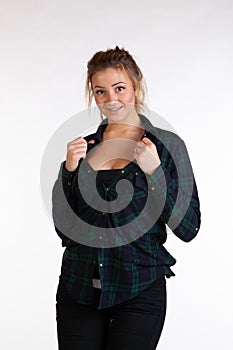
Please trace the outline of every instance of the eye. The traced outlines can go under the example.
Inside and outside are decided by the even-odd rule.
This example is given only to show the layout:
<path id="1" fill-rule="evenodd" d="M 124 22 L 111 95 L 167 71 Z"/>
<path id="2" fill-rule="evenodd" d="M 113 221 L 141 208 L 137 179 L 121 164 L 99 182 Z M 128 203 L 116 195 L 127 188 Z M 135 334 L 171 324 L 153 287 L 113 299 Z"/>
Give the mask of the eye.
<path id="1" fill-rule="evenodd" d="M 123 91 L 124 89 L 125 91 L 125 87 L 123 86 L 118 86 L 117 88 L 116 86 L 116 91 L 119 92 Z"/>
<path id="2" fill-rule="evenodd" d="M 102 90 L 97 90 L 94 92 L 98 95 L 101 95 L 106 91 Z"/>

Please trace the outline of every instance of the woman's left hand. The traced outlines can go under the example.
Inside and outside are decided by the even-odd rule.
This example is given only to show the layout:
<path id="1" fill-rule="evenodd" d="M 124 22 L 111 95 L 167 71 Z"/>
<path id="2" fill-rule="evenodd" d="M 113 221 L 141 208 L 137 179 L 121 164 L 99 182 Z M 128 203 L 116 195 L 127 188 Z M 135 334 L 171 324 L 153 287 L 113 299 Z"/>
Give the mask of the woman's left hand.
<path id="1" fill-rule="evenodd" d="M 157 168 L 161 163 L 155 144 L 148 138 L 144 137 L 141 141 L 137 142 L 136 147 L 134 151 L 134 157 L 137 161 L 138 164 L 145 174 L 151 175 Z"/>

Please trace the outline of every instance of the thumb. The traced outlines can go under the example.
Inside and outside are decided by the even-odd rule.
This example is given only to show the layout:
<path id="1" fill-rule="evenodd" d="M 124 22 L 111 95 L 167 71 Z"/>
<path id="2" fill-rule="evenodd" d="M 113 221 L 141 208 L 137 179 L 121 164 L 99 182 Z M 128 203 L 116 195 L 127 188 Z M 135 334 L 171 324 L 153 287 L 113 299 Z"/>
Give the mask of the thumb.
<path id="1" fill-rule="evenodd" d="M 146 145 L 151 145 L 152 143 L 152 142 L 149 138 L 145 137 L 144 138 L 143 137 L 141 141 Z"/>

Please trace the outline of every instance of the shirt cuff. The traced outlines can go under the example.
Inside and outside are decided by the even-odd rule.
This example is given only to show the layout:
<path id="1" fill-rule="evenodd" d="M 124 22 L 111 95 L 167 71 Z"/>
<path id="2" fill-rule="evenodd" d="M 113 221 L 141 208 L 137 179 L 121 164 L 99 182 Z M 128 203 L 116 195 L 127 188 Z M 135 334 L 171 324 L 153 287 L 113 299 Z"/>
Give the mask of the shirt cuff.
<path id="1" fill-rule="evenodd" d="M 76 175 L 76 170 L 72 171 L 68 171 L 65 167 L 65 161 L 64 161 L 61 166 L 61 170 L 63 186 L 66 185 L 71 186 L 74 178 L 75 173 Z"/>
<path id="2" fill-rule="evenodd" d="M 62 176 L 66 178 L 72 178 L 73 176 L 76 172 L 76 170 L 72 171 L 68 171 L 65 167 L 65 165 L 66 161 L 65 160 L 62 164 Z"/>
<path id="3" fill-rule="evenodd" d="M 152 174 L 148 176 L 148 184 L 149 188 L 153 191 L 160 190 L 166 190 L 169 183 L 172 179 L 171 175 L 168 172 L 165 167 L 161 166 L 163 165 L 161 163 Z"/>

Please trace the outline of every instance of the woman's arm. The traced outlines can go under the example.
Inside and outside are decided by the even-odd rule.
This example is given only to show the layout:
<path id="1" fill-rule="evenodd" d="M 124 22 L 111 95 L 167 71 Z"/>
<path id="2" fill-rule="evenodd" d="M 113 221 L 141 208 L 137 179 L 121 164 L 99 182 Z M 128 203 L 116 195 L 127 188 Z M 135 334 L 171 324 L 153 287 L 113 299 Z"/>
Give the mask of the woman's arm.
<path id="1" fill-rule="evenodd" d="M 62 246 L 70 247 L 78 244 L 74 241 L 72 239 L 68 238 L 74 227 L 77 227 L 75 211 L 76 211 L 77 201 L 75 198 L 74 188 L 73 184 L 80 164 L 80 159 L 85 158 L 88 146 L 88 145 L 92 145 L 96 142 L 90 137 L 93 135 L 89 135 L 89 140 L 87 141 L 82 137 L 77 138 L 67 144 L 67 150 L 66 161 L 62 162 L 58 176 L 53 188 L 52 193 L 52 209 L 53 219 L 56 231 L 59 236 L 62 240 Z"/>
<path id="2" fill-rule="evenodd" d="M 177 171 L 168 171 L 163 163 L 163 159 L 161 159 L 161 163 L 153 173 L 149 177 L 149 186 L 152 191 L 155 202 L 160 202 L 164 200 L 165 204 L 160 217 L 177 236 L 184 241 L 187 242 L 191 241 L 197 234 L 199 230 L 201 222 L 200 204 L 198 194 L 197 188 L 191 164 L 186 146 L 183 140 L 178 138 L 177 146 L 172 157 Z"/>
<path id="3" fill-rule="evenodd" d="M 65 169 L 65 160 L 61 165 L 57 180 L 55 182 L 52 192 L 52 212 L 55 229 L 58 235 L 62 240 L 62 246 L 70 247 L 78 244 L 70 238 L 64 234 L 71 232 L 73 225 L 73 216 L 72 211 L 75 207 L 75 197 L 73 192 L 72 185 L 75 177 L 76 171 L 69 171 Z"/>

